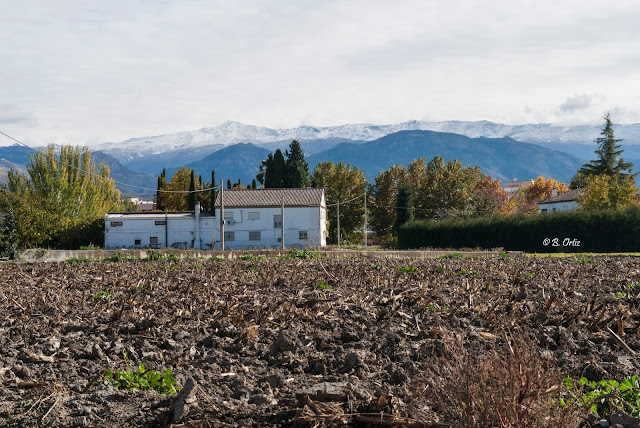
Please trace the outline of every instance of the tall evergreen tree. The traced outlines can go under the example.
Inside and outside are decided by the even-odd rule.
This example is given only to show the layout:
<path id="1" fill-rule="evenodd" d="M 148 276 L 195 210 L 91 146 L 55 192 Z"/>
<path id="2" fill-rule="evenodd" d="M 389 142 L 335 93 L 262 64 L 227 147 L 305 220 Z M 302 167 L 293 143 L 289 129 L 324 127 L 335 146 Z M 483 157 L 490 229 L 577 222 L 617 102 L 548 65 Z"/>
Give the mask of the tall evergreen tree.
<path id="1" fill-rule="evenodd" d="M 165 211 L 165 205 L 163 199 L 163 193 L 160 191 L 166 187 L 166 168 L 164 168 L 161 174 L 158 178 L 157 192 L 156 197 L 156 209 L 159 211 Z"/>
<path id="2" fill-rule="evenodd" d="M 190 178 L 189 191 L 189 192 L 187 200 L 187 210 L 190 211 L 194 211 L 195 209 L 196 202 L 195 185 L 195 175 L 193 170 L 191 170 Z"/>
<path id="3" fill-rule="evenodd" d="M 230 189 L 228 190 L 232 189 L 232 185 L 230 181 L 230 179 L 228 179 L 227 182 L 227 189 Z"/>
<path id="4" fill-rule="evenodd" d="M 595 141 L 599 147 L 596 151 L 598 158 L 584 165 L 573 178 L 571 184 L 572 188 L 583 187 L 589 177 L 600 175 L 606 175 L 610 177 L 625 177 L 638 175 L 630 173 L 633 167 L 633 163 L 625 162 L 621 156 L 623 150 L 619 143 L 622 139 L 615 139 L 609 112 L 605 117 L 605 126 L 601 132 L 602 137 L 597 138 Z"/>
<path id="5" fill-rule="evenodd" d="M 280 149 L 277 149 L 274 154 L 273 159 L 273 167 L 267 171 L 267 177 L 271 176 L 270 181 L 271 187 L 276 188 L 280 188 L 284 187 L 286 165 L 284 157 Z"/>
<path id="6" fill-rule="evenodd" d="M 412 186 L 405 184 L 400 187 L 398 191 L 396 211 L 396 218 L 394 224 L 394 228 L 397 232 L 401 226 L 408 221 L 413 220 L 413 194 L 414 192 Z"/>
<path id="7" fill-rule="evenodd" d="M 252 182 L 251 187 L 252 189 L 256 189 L 257 187 L 256 179 L 253 179 Z"/>
<path id="8" fill-rule="evenodd" d="M 285 153 L 287 158 L 286 162 L 284 182 L 284 187 L 289 188 L 306 188 L 309 184 L 309 177 L 308 164 L 304 158 L 304 154 L 299 142 L 297 140 L 293 140 L 290 145 L 288 150 Z"/>

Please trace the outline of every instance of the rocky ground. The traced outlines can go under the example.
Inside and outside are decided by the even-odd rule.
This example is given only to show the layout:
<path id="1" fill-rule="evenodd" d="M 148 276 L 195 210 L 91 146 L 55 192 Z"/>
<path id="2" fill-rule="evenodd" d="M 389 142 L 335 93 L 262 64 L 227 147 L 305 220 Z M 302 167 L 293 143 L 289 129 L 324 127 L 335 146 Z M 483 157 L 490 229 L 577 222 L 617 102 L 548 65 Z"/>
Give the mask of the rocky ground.
<path id="1" fill-rule="evenodd" d="M 640 259 L 629 257 L 579 257 L 565 259 L 510 257 L 476 259 L 446 258 L 428 260 L 359 258 L 330 260 L 208 260 L 57 263 L 2 263 L 0 267 L 0 420 L 6 426 L 176 427 L 267 426 L 425 426 L 575 426 L 585 423 L 586 410 L 558 406 L 562 378 L 619 379 L 639 373 L 640 327 Z M 150 391 L 126 391 L 104 383 L 106 370 L 138 370 L 141 362 L 147 370 L 174 373 L 180 392 L 166 395 Z"/>

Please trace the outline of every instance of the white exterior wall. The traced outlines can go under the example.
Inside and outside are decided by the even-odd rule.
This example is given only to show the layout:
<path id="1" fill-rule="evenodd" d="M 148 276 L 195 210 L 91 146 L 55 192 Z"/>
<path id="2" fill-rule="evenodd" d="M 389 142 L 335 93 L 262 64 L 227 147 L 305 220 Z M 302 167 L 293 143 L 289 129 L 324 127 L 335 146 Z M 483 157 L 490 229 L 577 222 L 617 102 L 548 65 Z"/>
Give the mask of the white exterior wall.
<path id="1" fill-rule="evenodd" d="M 547 203 L 539 204 L 540 212 L 544 212 L 545 208 L 547 213 L 555 211 L 572 211 L 577 209 L 579 205 L 577 201 L 564 201 L 566 202 L 561 202 Z"/>
<path id="2" fill-rule="evenodd" d="M 281 228 L 274 228 L 274 216 L 281 216 L 281 207 L 266 207 L 264 208 L 225 208 L 225 218 L 229 221 L 231 213 L 233 220 L 225 223 L 224 232 L 234 232 L 234 240 L 225 239 L 225 249 L 234 250 L 272 248 L 280 248 Z M 284 207 L 285 247 L 310 248 L 322 247 L 326 245 L 326 208 L 314 207 Z M 260 231 L 260 240 L 249 240 L 249 233 Z M 220 249 L 219 238 L 219 226 L 216 225 L 216 243 L 213 249 Z M 300 239 L 300 231 L 306 231 L 307 239 Z M 249 219 L 250 213 L 257 213 L 258 219 Z M 216 218 L 219 218 L 219 208 L 216 212 Z M 253 218 L 257 214 L 251 214 Z"/>
<path id="3" fill-rule="evenodd" d="M 107 214 L 105 221 L 105 249 L 165 248 L 169 247 L 178 249 L 193 248 L 205 250 L 220 249 L 219 209 L 215 211 L 217 216 L 201 215 L 199 221 L 199 231 L 196 231 L 194 215 L 189 213 L 175 214 L 154 213 L 146 214 Z M 233 214 L 233 225 L 230 221 L 225 226 L 225 232 L 234 232 L 234 241 L 225 240 L 225 249 L 233 250 L 273 248 L 280 248 L 281 228 L 274 228 L 274 215 L 281 215 L 281 207 L 267 208 L 235 208 L 225 209 L 226 215 Z M 285 247 L 310 248 L 324 247 L 326 243 L 326 208 L 317 207 L 285 207 L 284 221 L 285 231 Z M 250 231 L 260 231 L 260 240 L 249 240 Z M 249 220 L 249 212 L 259 213 L 259 219 Z M 299 239 L 301 230 L 307 232 L 307 239 Z M 157 244 L 151 244 L 151 237 L 157 238 Z M 122 226 L 112 226 L 113 222 L 122 222 Z M 155 225 L 157 220 L 166 224 Z M 196 242 L 196 232 L 200 238 Z"/>

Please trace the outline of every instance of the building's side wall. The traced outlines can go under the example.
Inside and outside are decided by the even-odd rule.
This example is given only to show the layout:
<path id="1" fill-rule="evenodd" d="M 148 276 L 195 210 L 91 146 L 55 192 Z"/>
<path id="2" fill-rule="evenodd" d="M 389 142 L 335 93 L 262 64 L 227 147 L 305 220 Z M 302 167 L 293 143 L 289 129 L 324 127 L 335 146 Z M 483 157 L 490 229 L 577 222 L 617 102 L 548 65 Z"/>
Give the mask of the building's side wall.
<path id="1" fill-rule="evenodd" d="M 225 249 L 280 248 L 281 227 L 274 227 L 274 216 L 281 216 L 281 208 L 276 207 L 268 208 L 233 208 L 225 209 L 225 231 L 227 235 L 225 242 Z M 319 207 L 285 207 L 284 215 L 285 247 L 312 248 L 324 246 Z M 219 249 L 219 226 L 215 226 L 217 234 L 214 249 Z M 255 239 L 258 231 L 260 236 L 259 240 L 251 239 L 250 232 L 254 232 Z M 233 232 L 233 240 L 228 239 L 229 232 Z M 216 218 L 219 218 L 219 210 L 216 210 Z M 303 237 L 306 231 L 306 238 Z M 232 218 L 232 223 L 228 221 Z"/>
<path id="2" fill-rule="evenodd" d="M 156 225 L 156 222 L 162 222 L 166 219 L 160 216 L 155 216 L 147 218 L 138 218 L 114 217 L 107 215 L 105 222 L 105 249 L 113 249 L 124 248 L 128 249 L 143 248 L 162 248 L 166 247 L 165 225 Z M 152 244 L 151 237 L 157 238 L 157 244 Z M 121 222 L 122 226 L 116 226 Z M 136 244 L 136 240 L 141 241 Z"/>

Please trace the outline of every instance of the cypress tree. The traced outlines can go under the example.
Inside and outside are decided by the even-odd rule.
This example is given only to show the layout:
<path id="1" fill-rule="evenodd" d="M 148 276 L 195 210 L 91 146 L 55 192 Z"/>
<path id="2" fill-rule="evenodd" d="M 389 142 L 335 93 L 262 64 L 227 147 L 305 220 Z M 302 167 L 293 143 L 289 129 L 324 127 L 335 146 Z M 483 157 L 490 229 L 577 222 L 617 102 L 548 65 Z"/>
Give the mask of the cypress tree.
<path id="1" fill-rule="evenodd" d="M 253 179 L 252 182 L 251 187 L 252 189 L 256 189 L 257 187 L 256 179 Z"/>
<path id="2" fill-rule="evenodd" d="M 285 181 L 285 177 L 286 165 L 284 157 L 280 149 L 277 149 L 274 154 L 273 159 L 273 167 L 271 168 L 273 172 L 267 170 L 267 175 L 272 174 L 271 181 L 272 187 L 276 188 L 280 188 L 284 187 Z"/>
<path id="3" fill-rule="evenodd" d="M 160 190 L 164 189 L 166 185 L 166 168 L 163 168 L 163 170 L 159 178 L 158 179 L 158 189 L 156 197 L 156 209 L 159 211 L 164 211 L 165 209 L 165 205 L 163 199 L 163 195 L 161 191 Z"/>
<path id="4" fill-rule="evenodd" d="M 194 211 L 195 209 L 196 196 L 195 191 L 195 175 L 193 170 L 191 170 L 190 178 L 189 191 L 187 202 L 187 207 L 188 211 Z"/>
<path id="5" fill-rule="evenodd" d="M 230 180 L 229 178 L 227 181 L 227 189 L 229 189 L 229 191 L 232 187 Z"/>

